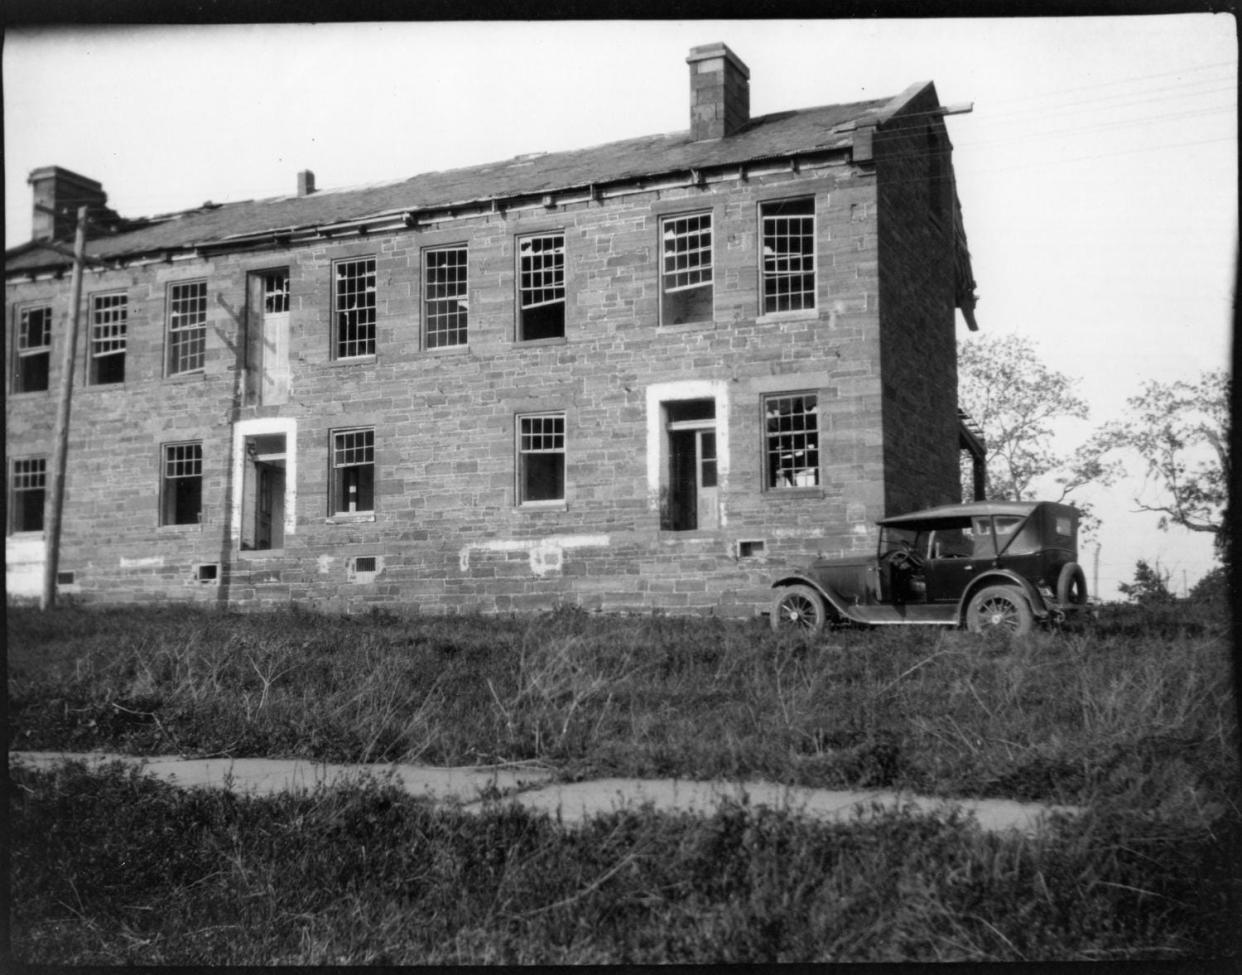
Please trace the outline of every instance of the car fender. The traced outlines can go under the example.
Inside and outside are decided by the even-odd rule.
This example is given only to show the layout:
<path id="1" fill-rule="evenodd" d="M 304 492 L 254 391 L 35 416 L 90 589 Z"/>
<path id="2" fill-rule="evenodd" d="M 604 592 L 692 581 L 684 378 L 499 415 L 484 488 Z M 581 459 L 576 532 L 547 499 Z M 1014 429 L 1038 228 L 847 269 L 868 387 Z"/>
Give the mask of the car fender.
<path id="1" fill-rule="evenodd" d="M 867 622 L 850 612 L 847 604 L 836 594 L 825 587 L 809 575 L 795 572 L 783 576 L 772 584 L 771 588 L 775 590 L 792 585 L 808 585 L 821 595 L 828 605 L 829 609 L 841 618 L 863 623 Z"/>
<path id="2" fill-rule="evenodd" d="M 1049 610 L 1044 599 L 1035 586 L 1022 576 L 1010 570 L 1004 569 L 991 569 L 971 581 L 961 596 L 958 607 L 958 618 L 964 622 L 967 609 L 973 596 L 983 588 L 993 585 L 1010 585 L 1021 589 L 1026 596 L 1033 612 L 1038 619 L 1048 615 Z"/>

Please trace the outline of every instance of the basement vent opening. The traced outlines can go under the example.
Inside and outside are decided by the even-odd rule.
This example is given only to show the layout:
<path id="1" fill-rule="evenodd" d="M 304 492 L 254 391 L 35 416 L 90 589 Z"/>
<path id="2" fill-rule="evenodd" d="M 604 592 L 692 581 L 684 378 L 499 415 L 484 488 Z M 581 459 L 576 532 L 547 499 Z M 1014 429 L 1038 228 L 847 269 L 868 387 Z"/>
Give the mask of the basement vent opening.
<path id="1" fill-rule="evenodd" d="M 217 583 L 219 578 L 219 564 L 201 564 L 196 567 L 196 581 L 206 584 L 210 584 Z"/>
<path id="2" fill-rule="evenodd" d="M 349 581 L 355 583 L 372 583 L 382 569 L 382 558 L 375 556 L 356 556 L 349 559 L 347 563 L 347 576 Z"/>
<path id="3" fill-rule="evenodd" d="M 766 548 L 766 544 L 764 540 L 739 540 L 737 546 L 738 558 L 757 558 L 765 555 Z"/>
<path id="4" fill-rule="evenodd" d="M 57 573 L 56 581 L 58 585 L 75 585 L 75 573 L 71 571 L 61 571 Z"/>

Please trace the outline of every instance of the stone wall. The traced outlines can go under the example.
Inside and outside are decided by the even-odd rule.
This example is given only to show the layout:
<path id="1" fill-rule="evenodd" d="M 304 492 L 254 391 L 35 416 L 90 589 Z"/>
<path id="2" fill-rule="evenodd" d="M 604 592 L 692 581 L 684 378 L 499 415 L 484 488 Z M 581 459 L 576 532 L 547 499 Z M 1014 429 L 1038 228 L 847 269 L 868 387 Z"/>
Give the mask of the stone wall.
<path id="1" fill-rule="evenodd" d="M 691 188 L 636 193 L 552 210 L 540 208 L 447 221 L 429 228 L 86 274 L 84 295 L 123 290 L 130 300 L 125 384 L 87 387 L 78 365 L 61 561 L 86 600 L 207 600 L 249 607 L 294 602 L 348 611 L 383 604 L 427 612 L 516 611 L 573 603 L 589 608 L 754 613 L 779 565 L 871 547 L 874 519 L 914 498 L 919 481 L 901 466 L 956 473 L 956 438 L 942 448 L 941 383 L 954 382 L 950 259 L 927 261 L 928 238 L 906 241 L 910 221 L 886 219 L 872 177 L 843 163 L 795 172 L 785 168 Z M 661 402 L 705 395 L 716 400 L 718 526 L 684 532 L 660 529 Z M 819 274 L 816 311 L 759 316 L 758 202 L 814 193 Z M 659 326 L 659 216 L 706 210 L 714 214 L 715 298 L 711 323 Z M 287 266 L 290 274 L 290 396 L 282 406 L 253 406 L 243 401 L 247 274 Z M 545 229 L 565 232 L 568 312 L 564 339 L 515 341 L 515 238 Z M 819 397 L 821 482 L 817 489 L 763 490 L 764 394 L 813 391 Z M 286 523 L 281 549 L 239 552 L 242 454 L 247 436 L 287 435 Z M 421 338 L 421 270 L 424 249 L 446 243 L 469 247 L 469 343 L 466 349 L 425 350 Z M 526 507 L 516 503 L 515 426 L 520 413 L 564 411 L 566 447 L 565 504 Z M 362 255 L 377 259 L 377 353 L 371 358 L 337 361 L 332 357 L 332 262 Z M 331 518 L 328 509 L 331 431 L 354 427 L 375 429 L 376 493 L 373 517 Z M 209 321 L 205 369 L 188 377 L 164 377 L 168 285 L 197 278 L 208 281 Z M 203 513 L 200 525 L 159 526 L 160 447 L 177 440 L 203 442 Z M 7 403 L 8 457 L 49 456 L 59 353 L 53 348 L 52 392 L 11 396 Z M 21 305 L 48 299 L 61 337 L 68 314 L 68 275 L 62 280 L 9 283 L 9 329 Z M 904 206 L 913 190 L 893 190 L 892 206 Z M 357 557 L 375 558 L 374 570 L 359 571 Z M 947 326 L 940 294 L 949 294 Z"/>
<path id="2" fill-rule="evenodd" d="M 897 514 L 962 500 L 958 464 L 958 437 L 954 278 L 954 195 L 949 140 L 942 120 L 932 112 L 938 104 L 932 88 L 910 101 L 902 115 L 887 123 L 875 141 L 878 187 L 878 266 L 885 459 L 886 513 Z"/>

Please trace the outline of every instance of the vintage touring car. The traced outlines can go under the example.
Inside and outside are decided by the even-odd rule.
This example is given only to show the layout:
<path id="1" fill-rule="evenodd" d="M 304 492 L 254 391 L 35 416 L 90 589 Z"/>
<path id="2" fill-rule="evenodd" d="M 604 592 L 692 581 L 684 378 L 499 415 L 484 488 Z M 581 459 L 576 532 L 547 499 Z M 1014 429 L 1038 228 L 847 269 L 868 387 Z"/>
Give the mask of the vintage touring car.
<path id="1" fill-rule="evenodd" d="M 877 554 L 817 559 L 800 571 L 788 572 L 775 581 L 769 621 L 774 629 L 818 633 L 828 622 L 870 625 L 905 624 L 964 626 L 976 632 L 998 629 L 1017 634 L 1028 632 L 1036 623 L 1058 623 L 1088 608 L 1085 576 L 1077 560 L 1078 510 L 1060 503 L 994 501 L 949 505 L 881 519 Z"/>

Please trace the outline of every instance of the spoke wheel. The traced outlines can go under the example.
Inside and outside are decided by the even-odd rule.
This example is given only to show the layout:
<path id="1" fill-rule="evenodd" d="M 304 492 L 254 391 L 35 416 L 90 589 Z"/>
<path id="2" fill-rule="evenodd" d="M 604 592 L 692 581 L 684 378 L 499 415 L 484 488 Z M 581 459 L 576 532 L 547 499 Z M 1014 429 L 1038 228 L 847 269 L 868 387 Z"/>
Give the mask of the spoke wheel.
<path id="1" fill-rule="evenodd" d="M 1025 596 L 1013 586 L 995 586 L 983 589 L 972 598 L 967 613 L 967 627 L 975 633 L 1005 632 L 1018 636 L 1029 632 L 1033 625 L 1033 614 Z"/>
<path id="2" fill-rule="evenodd" d="M 779 590 L 774 599 L 770 613 L 770 620 L 773 631 L 784 633 L 800 633 L 810 636 L 818 634 L 824 627 L 826 620 L 826 610 L 822 599 L 814 589 L 806 585 L 793 585 Z"/>

